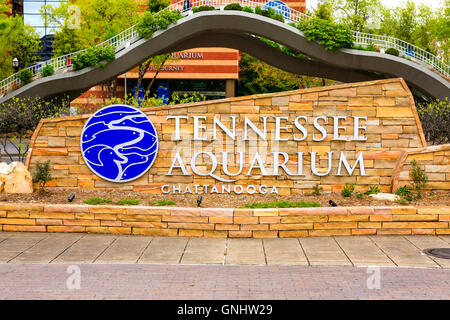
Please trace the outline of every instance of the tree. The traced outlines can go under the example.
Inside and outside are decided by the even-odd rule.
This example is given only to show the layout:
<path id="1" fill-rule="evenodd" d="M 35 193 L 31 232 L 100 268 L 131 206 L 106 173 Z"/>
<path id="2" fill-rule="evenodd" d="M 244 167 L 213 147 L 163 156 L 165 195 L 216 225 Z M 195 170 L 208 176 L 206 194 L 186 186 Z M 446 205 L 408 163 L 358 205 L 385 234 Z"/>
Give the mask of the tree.
<path id="1" fill-rule="evenodd" d="M 35 58 L 32 54 L 38 50 L 40 44 L 39 37 L 32 27 L 23 23 L 22 17 L 18 16 L 9 16 L 4 13 L 8 12 L 11 6 L 7 4 L 7 0 L 0 0 L 0 78 L 5 78 L 13 73 L 12 62 L 13 58 L 18 58 L 21 68 L 25 67 L 34 62 Z"/>
<path id="2" fill-rule="evenodd" d="M 154 13 L 162 10 L 167 7 L 171 4 L 171 0 L 148 0 L 147 5 L 147 10 L 150 12 Z"/>
<path id="3" fill-rule="evenodd" d="M 313 12 L 314 16 L 321 19 L 325 20 L 332 21 L 334 20 L 333 13 L 333 6 L 332 2 L 326 1 L 320 1 L 317 5 L 316 9 Z"/>
<path id="4" fill-rule="evenodd" d="M 325 79 L 323 84 L 322 79 L 312 77 L 293 74 L 273 67 L 246 53 L 242 53 L 240 62 L 239 85 L 238 95 L 248 95 L 262 93 L 266 93 L 293 90 L 303 88 L 315 87 L 325 85 L 329 85 L 337 82 Z"/>
<path id="5" fill-rule="evenodd" d="M 353 30 L 362 32 L 369 24 L 372 21 L 377 19 L 377 16 L 381 7 L 379 0 L 337 0 L 335 7 L 337 12 L 335 13 L 340 16 L 340 22 L 345 24 Z"/>

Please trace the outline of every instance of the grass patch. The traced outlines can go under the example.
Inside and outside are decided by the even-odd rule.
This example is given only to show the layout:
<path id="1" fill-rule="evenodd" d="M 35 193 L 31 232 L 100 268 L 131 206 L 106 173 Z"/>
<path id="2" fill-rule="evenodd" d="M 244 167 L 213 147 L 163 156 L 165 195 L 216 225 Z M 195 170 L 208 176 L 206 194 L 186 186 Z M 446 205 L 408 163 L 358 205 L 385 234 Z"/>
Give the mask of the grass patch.
<path id="1" fill-rule="evenodd" d="M 140 202 L 140 200 L 133 198 L 122 198 L 124 199 L 120 199 L 117 203 L 117 204 L 122 205 L 138 205 Z"/>
<path id="2" fill-rule="evenodd" d="M 175 201 L 171 200 L 158 200 L 156 201 L 150 201 L 149 203 L 150 205 L 165 206 L 175 205 L 176 203 Z"/>
<path id="3" fill-rule="evenodd" d="M 99 198 L 95 197 L 93 198 L 87 199 L 83 201 L 85 204 L 92 205 L 102 205 L 113 202 L 112 201 L 112 200 L 105 198 Z"/>
<path id="4" fill-rule="evenodd" d="M 293 208 L 314 207 L 320 207 L 321 205 L 320 203 L 316 202 L 300 201 L 296 202 L 292 202 L 284 200 L 272 202 L 264 203 L 260 203 L 254 202 L 250 204 L 246 204 L 243 208 L 250 208 L 254 209 L 259 208 Z"/>

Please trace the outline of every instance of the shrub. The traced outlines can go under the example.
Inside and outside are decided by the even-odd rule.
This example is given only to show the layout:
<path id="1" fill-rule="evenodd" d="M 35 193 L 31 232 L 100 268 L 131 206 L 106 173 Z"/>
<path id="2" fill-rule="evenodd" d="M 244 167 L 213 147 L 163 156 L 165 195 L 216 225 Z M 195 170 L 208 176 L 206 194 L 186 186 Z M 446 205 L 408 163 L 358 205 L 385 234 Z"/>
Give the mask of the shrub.
<path id="1" fill-rule="evenodd" d="M 224 8 L 224 10 L 231 10 L 242 11 L 243 9 L 243 7 L 238 3 L 233 3 L 226 5 Z"/>
<path id="2" fill-rule="evenodd" d="M 247 6 L 244 6 L 242 9 L 243 12 L 254 13 L 254 11 L 251 7 Z"/>
<path id="3" fill-rule="evenodd" d="M 395 192 L 395 194 L 400 196 L 403 197 L 409 195 L 411 193 L 408 187 L 409 186 L 404 185 L 404 186 L 398 188 Z"/>
<path id="4" fill-rule="evenodd" d="M 424 171 L 419 166 L 416 161 L 416 160 L 411 161 L 412 169 L 409 174 L 410 174 L 410 177 L 413 181 L 413 185 L 415 190 L 421 190 L 425 188 L 427 184 L 428 180 L 428 177 Z"/>
<path id="5" fill-rule="evenodd" d="M 427 141 L 434 145 L 441 144 L 450 143 L 450 107 L 448 97 L 443 100 L 435 100 L 428 103 L 421 103 L 417 104 L 417 109 L 424 133 L 425 137 Z"/>
<path id="6" fill-rule="evenodd" d="M 213 6 L 203 5 L 205 6 L 193 7 L 192 9 L 193 13 L 195 13 L 205 11 L 211 11 L 216 10 L 214 6 Z"/>
<path id="7" fill-rule="evenodd" d="M 250 204 L 247 204 L 243 207 L 248 208 L 291 208 L 310 207 L 320 207 L 321 205 L 320 203 L 316 202 L 300 201 L 296 202 L 292 202 L 284 200 L 279 201 L 264 203 L 260 203 L 254 202 Z"/>
<path id="8" fill-rule="evenodd" d="M 45 77 L 53 75 L 55 72 L 54 67 L 52 65 L 48 64 L 43 67 L 42 72 L 43 77 Z"/>
<path id="9" fill-rule="evenodd" d="M 120 199 L 117 203 L 117 204 L 122 205 L 138 205 L 140 202 L 140 200 L 133 198 L 122 198 L 124 199 Z"/>
<path id="10" fill-rule="evenodd" d="M 156 202 L 154 201 L 150 201 L 149 203 L 150 205 L 154 205 L 156 204 L 158 206 L 166 206 L 175 205 L 176 203 L 175 201 L 171 200 L 167 200 L 163 199 L 165 200 L 157 200 Z"/>
<path id="11" fill-rule="evenodd" d="M 95 197 L 88 199 L 87 199 L 83 201 L 85 204 L 92 205 L 102 205 L 113 202 L 112 201 L 112 200 L 106 198 L 102 198 Z"/>
<path id="12" fill-rule="evenodd" d="M 350 197 L 353 193 L 355 188 L 353 183 L 345 183 L 345 185 L 341 192 L 344 197 Z"/>
<path id="13" fill-rule="evenodd" d="M 284 19 L 282 14 L 277 12 L 272 8 L 264 9 L 259 8 L 261 7 L 256 7 L 254 13 L 270 18 L 284 22 Z"/>
<path id="14" fill-rule="evenodd" d="M 318 185 L 315 185 L 313 188 L 313 195 L 319 196 L 321 195 L 321 191 L 324 189 Z"/>
<path id="15" fill-rule="evenodd" d="M 0 104 L 0 143 L 5 153 L 11 161 L 15 161 L 11 150 L 11 146 L 15 148 L 14 153 L 19 155 L 19 161 L 23 161 L 27 154 L 29 143 L 29 138 L 42 118 L 47 118 L 59 116 L 61 112 L 69 111 L 69 102 L 63 99 L 45 100 L 36 97 L 32 98 L 13 98 L 4 103 Z"/>
<path id="16" fill-rule="evenodd" d="M 399 56 L 399 51 L 397 49 L 393 48 L 389 48 L 385 50 L 385 53 L 391 55 L 395 56 Z"/>
<path id="17" fill-rule="evenodd" d="M 138 33 L 141 38 L 150 38 L 153 36 L 154 32 L 158 30 L 158 28 L 166 29 L 169 25 L 176 22 L 181 18 L 181 14 L 177 11 L 165 10 L 156 14 L 149 12 L 145 12 L 141 18 L 140 22 L 138 23 L 137 30 Z"/>
<path id="18" fill-rule="evenodd" d="M 364 194 L 362 193 L 357 193 L 356 196 L 356 198 L 361 199 L 363 199 Z"/>
<path id="19" fill-rule="evenodd" d="M 368 190 L 363 194 L 368 195 L 373 194 L 377 194 L 381 192 L 380 188 L 377 186 L 371 186 L 370 185 L 369 190 Z"/>
<path id="20" fill-rule="evenodd" d="M 40 187 L 40 192 L 44 192 L 45 185 L 48 181 L 52 180 L 52 177 L 50 169 L 50 160 L 45 161 L 47 162 L 42 163 L 42 164 L 38 161 L 36 165 L 36 169 L 33 176 L 33 182 L 39 183 Z"/>
<path id="21" fill-rule="evenodd" d="M 353 35 L 351 30 L 347 27 L 343 25 L 333 23 L 329 21 L 318 18 L 314 18 L 307 21 L 303 21 L 298 24 L 297 28 L 302 31 L 306 38 L 311 41 L 316 41 L 320 44 L 325 47 L 326 50 L 336 50 L 342 48 L 353 48 Z"/>
<path id="22" fill-rule="evenodd" d="M 31 82 L 31 78 L 33 77 L 32 71 L 31 70 L 27 68 L 28 69 L 23 69 L 23 70 L 19 72 L 18 77 L 24 84 L 27 84 Z"/>
<path id="23" fill-rule="evenodd" d="M 80 70 L 87 67 L 96 66 L 100 65 L 104 67 L 103 61 L 112 62 L 115 58 L 115 51 L 114 47 L 110 46 L 108 47 L 93 47 L 86 50 L 75 55 L 72 60 L 72 63 L 74 70 Z"/>

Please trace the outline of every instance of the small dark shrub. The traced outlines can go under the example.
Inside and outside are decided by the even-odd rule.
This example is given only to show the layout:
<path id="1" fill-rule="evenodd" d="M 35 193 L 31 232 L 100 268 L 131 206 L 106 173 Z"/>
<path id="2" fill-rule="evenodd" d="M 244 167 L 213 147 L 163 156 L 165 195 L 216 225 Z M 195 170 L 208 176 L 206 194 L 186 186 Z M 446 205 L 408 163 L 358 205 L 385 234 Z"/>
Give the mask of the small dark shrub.
<path id="1" fill-rule="evenodd" d="M 388 54 L 395 56 L 399 56 L 399 51 L 397 49 L 393 48 L 389 48 L 385 50 L 385 53 Z"/>
<path id="2" fill-rule="evenodd" d="M 369 190 L 368 190 L 363 194 L 368 195 L 373 194 L 377 194 L 381 192 L 380 188 L 377 186 L 371 186 L 370 185 Z"/>
<path id="3" fill-rule="evenodd" d="M 238 3 L 233 3 L 226 5 L 224 8 L 224 10 L 230 10 L 241 11 L 243 10 L 242 6 Z"/>
<path id="4" fill-rule="evenodd" d="M 321 191 L 324 189 L 318 185 L 315 185 L 313 188 L 313 195 L 319 196 L 321 195 Z"/>
<path id="5" fill-rule="evenodd" d="M 24 84 L 26 84 L 30 83 L 33 76 L 33 75 L 31 70 L 27 68 L 28 69 L 23 69 L 23 70 L 19 72 L 18 77 Z"/>
<path id="6" fill-rule="evenodd" d="M 412 183 L 414 187 L 415 190 L 420 190 L 425 189 L 428 181 L 428 177 L 426 174 L 424 170 L 423 171 L 414 159 L 411 163 L 412 167 L 412 169 L 410 172 L 410 177 L 413 181 Z"/>
<path id="7" fill-rule="evenodd" d="M 361 199 L 363 199 L 364 194 L 362 193 L 357 193 L 356 196 L 356 198 Z"/>
<path id="8" fill-rule="evenodd" d="M 211 11 L 216 10 L 214 6 L 213 6 L 203 5 L 205 6 L 193 7 L 192 9 L 193 13 L 195 13 L 205 11 Z"/>
<path id="9" fill-rule="evenodd" d="M 409 195 L 411 193 L 408 187 L 409 186 L 404 185 L 404 186 L 398 188 L 395 192 L 395 194 L 400 196 L 403 197 Z"/>
<path id="10" fill-rule="evenodd" d="M 353 183 L 345 183 L 345 185 L 341 192 L 344 197 L 350 197 L 353 193 L 355 188 Z"/>
<path id="11" fill-rule="evenodd" d="M 43 77 L 45 77 L 53 75 L 55 71 L 53 66 L 49 64 L 48 64 L 43 67 L 42 72 Z"/>
<path id="12" fill-rule="evenodd" d="M 36 165 L 36 169 L 33 176 L 33 182 L 39 183 L 40 188 L 40 192 L 43 192 L 45 189 L 45 185 L 48 181 L 52 180 L 52 177 L 50 169 L 50 160 L 45 161 L 47 162 L 42 163 L 42 164 L 38 161 Z"/>

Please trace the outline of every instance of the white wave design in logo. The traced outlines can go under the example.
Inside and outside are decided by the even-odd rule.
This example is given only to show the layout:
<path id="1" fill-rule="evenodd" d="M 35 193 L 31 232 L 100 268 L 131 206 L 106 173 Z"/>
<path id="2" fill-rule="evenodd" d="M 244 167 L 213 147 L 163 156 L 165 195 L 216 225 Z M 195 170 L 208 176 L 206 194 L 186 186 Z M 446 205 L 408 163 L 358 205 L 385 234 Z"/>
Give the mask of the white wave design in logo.
<path id="1" fill-rule="evenodd" d="M 158 144 L 158 138 L 156 130 L 154 126 L 147 116 L 140 110 L 128 105 L 111 105 L 98 110 L 86 123 L 83 129 L 80 140 L 82 156 L 90 169 L 97 175 L 106 180 L 114 182 L 126 182 L 137 179 L 145 173 L 152 165 L 157 156 Z"/>

